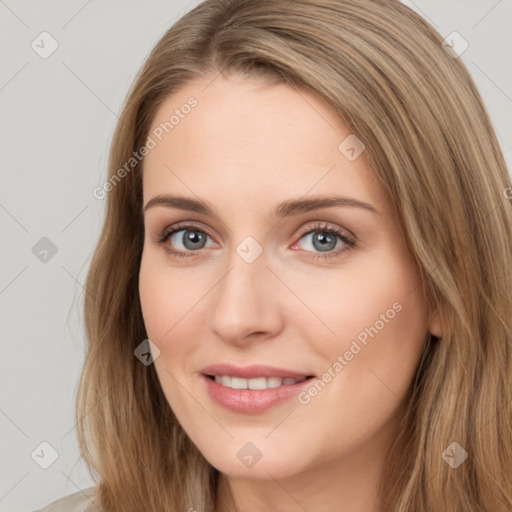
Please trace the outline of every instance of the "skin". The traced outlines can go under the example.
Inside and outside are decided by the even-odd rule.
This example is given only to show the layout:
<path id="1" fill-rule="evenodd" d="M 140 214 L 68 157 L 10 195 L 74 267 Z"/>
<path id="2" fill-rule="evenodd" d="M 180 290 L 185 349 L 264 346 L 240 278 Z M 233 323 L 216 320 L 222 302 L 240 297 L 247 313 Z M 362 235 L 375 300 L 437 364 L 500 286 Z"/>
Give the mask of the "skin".
<path id="1" fill-rule="evenodd" d="M 164 122 L 193 95 L 199 103 L 145 157 L 143 180 L 143 205 L 158 194 L 174 194 L 209 201 L 219 218 L 158 205 L 145 211 L 145 239 L 140 271 L 139 290 L 147 336 L 161 351 L 154 363 L 162 388 L 181 425 L 208 461 L 224 474 L 218 489 L 216 512 L 238 509 L 245 512 L 309 510 L 366 512 L 376 510 L 377 489 L 388 448 L 404 410 L 402 402 L 412 382 L 427 332 L 443 335 L 437 314 L 429 318 L 419 272 L 406 248 L 387 197 L 363 154 L 351 162 L 337 148 L 350 133 L 325 103 L 310 93 L 253 79 L 219 76 L 213 81 L 192 81 L 166 100 L 157 113 L 151 129 Z M 372 326 L 396 302 L 403 308 L 379 330 L 325 387 L 305 405 L 294 396 L 259 414 L 244 414 L 226 409 L 209 398 L 199 371 L 207 365 L 224 362 L 242 366 L 260 363 L 322 376 L 365 328 Z M 287 199 L 331 195 L 335 193 L 371 204 L 379 214 L 358 207 L 338 206 L 291 215 L 278 221 L 270 216 L 276 204 Z M 320 222 L 358 238 L 352 250 L 339 252 L 346 244 L 339 239 L 326 260 L 307 257 L 326 254 L 312 239 L 325 231 L 306 232 Z M 183 245 L 183 230 L 161 245 L 157 236 L 167 227 L 186 220 L 209 232 L 202 249 Z M 254 238 L 264 251 L 250 264 L 235 251 L 248 235 Z M 249 441 L 262 453 L 262 458 L 249 469 L 237 458 L 237 452 Z M 165 251 L 165 245 L 193 256 L 178 259 Z"/>

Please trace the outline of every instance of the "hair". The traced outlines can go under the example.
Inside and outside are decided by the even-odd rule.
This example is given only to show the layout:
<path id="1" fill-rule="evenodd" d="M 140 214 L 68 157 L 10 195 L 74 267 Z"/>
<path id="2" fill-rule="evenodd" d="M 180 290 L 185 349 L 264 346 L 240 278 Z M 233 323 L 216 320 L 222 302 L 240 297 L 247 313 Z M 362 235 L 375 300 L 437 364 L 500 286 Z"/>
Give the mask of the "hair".
<path id="1" fill-rule="evenodd" d="M 343 124 L 364 143 L 366 159 L 389 196 L 406 243 L 419 269 L 430 314 L 437 310 L 443 323 L 442 339 L 429 334 L 406 403 L 396 440 L 390 448 L 380 490 L 381 510 L 397 512 L 458 511 L 504 512 L 512 510 L 512 211 L 505 192 L 510 185 L 506 164 L 491 122 L 480 95 L 462 61 L 442 47 L 443 38 L 417 13 L 395 0 L 205 0 L 183 16 L 158 41 L 135 78 L 114 133 L 109 159 L 109 179 L 146 143 L 157 109 L 171 95 L 191 80 L 236 75 L 311 92 L 327 104 Z M 206 460 L 181 427 L 161 389 L 154 365 L 142 365 L 133 351 L 147 337 L 137 288 L 144 236 L 141 161 L 108 192 L 104 224 L 88 270 L 84 308 L 88 351 L 78 389 L 76 416 L 80 450 L 95 480 L 98 504 L 105 512 L 140 512 L 144 510 L 214 510 L 219 471 Z M 456 441 L 469 455 L 456 470 L 443 460 L 443 451 Z"/>

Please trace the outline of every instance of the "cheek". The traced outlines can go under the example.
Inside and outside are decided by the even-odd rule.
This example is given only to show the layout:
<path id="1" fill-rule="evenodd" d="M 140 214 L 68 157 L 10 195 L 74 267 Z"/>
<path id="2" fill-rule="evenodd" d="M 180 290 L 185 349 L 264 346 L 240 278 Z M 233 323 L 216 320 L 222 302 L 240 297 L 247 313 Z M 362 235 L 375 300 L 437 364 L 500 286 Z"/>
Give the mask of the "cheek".
<path id="1" fill-rule="evenodd" d="M 381 260 L 382 265 L 369 265 L 360 273 L 352 269 L 346 273 L 346 278 L 324 283 L 323 294 L 318 293 L 310 294 L 312 308 L 317 308 L 323 321 L 334 333 L 320 338 L 316 337 L 315 347 L 311 347 L 325 362 L 324 373 L 319 375 L 318 391 L 308 390 L 309 396 L 303 396 L 304 411 L 313 411 L 319 423 L 336 426 L 326 431 L 325 436 L 331 449 L 340 448 L 349 438 L 354 443 L 364 443 L 392 419 L 402 403 L 411 384 L 421 353 L 427 331 L 426 310 L 419 279 L 414 268 L 405 261 L 391 258 Z"/>
<path id="2" fill-rule="evenodd" d="M 161 342 L 172 337 L 176 329 L 180 327 L 180 319 L 184 318 L 194 303 L 198 300 L 201 290 L 196 286 L 190 286 L 190 282 L 185 274 L 181 272 L 173 272 L 166 263 L 165 256 L 152 251 L 143 252 L 139 275 L 139 291 L 142 313 L 147 333 L 150 339 L 154 338 L 155 342 Z"/>
<path id="3" fill-rule="evenodd" d="M 395 379 L 399 388 L 412 376 L 418 362 L 427 332 L 427 312 L 420 277 L 416 268 L 404 253 L 389 250 L 378 255 L 372 254 L 370 258 L 358 260 L 358 264 L 316 279 L 314 288 L 306 280 L 295 289 L 303 292 L 304 301 L 322 322 L 316 324 L 316 337 L 312 326 L 308 339 L 318 340 L 314 349 L 329 365 L 334 364 L 338 357 L 346 355 L 347 368 L 342 372 L 351 374 L 351 383 L 361 385 L 363 372 L 366 380 L 372 378 L 367 369 L 372 368 L 393 385 Z"/>
<path id="4" fill-rule="evenodd" d="M 187 314 L 192 305 L 198 300 L 191 296 L 196 294 L 191 286 L 186 286 L 179 273 L 173 272 L 153 253 L 143 253 L 139 275 L 139 293 L 143 318 L 148 338 L 158 346 L 161 355 L 153 362 L 164 393 L 168 401 L 176 411 L 184 407 L 184 402 L 180 392 L 180 387 L 175 382 L 184 380 L 180 372 L 185 371 L 184 364 L 187 355 L 187 351 L 191 349 L 188 318 Z"/>
<path id="5" fill-rule="evenodd" d="M 142 264 L 139 277 L 139 291 L 142 313 L 148 337 L 156 342 L 164 336 L 166 331 L 171 328 L 169 311 L 174 311 L 175 301 L 173 297 L 172 289 L 167 286 L 167 281 L 156 271 L 150 268 L 150 266 Z"/>
<path id="6" fill-rule="evenodd" d="M 163 256 L 154 251 L 148 251 L 142 258 L 139 275 L 139 293 L 143 318 L 148 338 L 160 348 L 160 356 L 155 361 L 155 366 L 166 392 L 174 392 L 175 382 L 171 375 L 182 381 L 184 374 L 190 374 L 197 370 L 197 363 L 191 354 L 195 352 L 204 338 L 201 334 L 205 328 L 204 304 L 208 297 L 208 291 L 214 285 L 207 275 L 196 270 L 189 272 L 172 269 Z"/>

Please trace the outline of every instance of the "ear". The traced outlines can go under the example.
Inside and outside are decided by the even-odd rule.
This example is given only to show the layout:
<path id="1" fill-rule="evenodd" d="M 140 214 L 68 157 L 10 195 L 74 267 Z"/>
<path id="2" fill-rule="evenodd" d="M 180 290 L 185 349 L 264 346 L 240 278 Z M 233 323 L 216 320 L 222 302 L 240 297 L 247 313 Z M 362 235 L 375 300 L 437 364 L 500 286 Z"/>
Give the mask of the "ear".
<path id="1" fill-rule="evenodd" d="M 436 311 L 431 312 L 429 320 L 429 325 L 428 330 L 432 335 L 442 339 L 443 333 L 443 327 L 440 314 L 438 309 L 434 310 Z"/>

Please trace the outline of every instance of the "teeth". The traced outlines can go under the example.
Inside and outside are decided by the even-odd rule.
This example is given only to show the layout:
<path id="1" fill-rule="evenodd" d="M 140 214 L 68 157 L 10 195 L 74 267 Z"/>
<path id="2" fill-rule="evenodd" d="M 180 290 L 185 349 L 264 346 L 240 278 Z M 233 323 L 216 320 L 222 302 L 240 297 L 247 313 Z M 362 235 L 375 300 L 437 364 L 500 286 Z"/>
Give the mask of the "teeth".
<path id="1" fill-rule="evenodd" d="M 248 380 L 243 378 L 231 377 L 231 382 L 230 387 L 234 389 L 247 389 L 248 387 Z M 223 382 L 224 384 L 224 379 Z"/>
<path id="2" fill-rule="evenodd" d="M 267 381 L 267 387 L 271 388 L 278 387 L 282 385 L 282 378 L 278 377 L 271 377 L 266 379 Z"/>
<path id="3" fill-rule="evenodd" d="M 215 375 L 215 381 L 221 385 L 235 389 L 245 389 L 260 390 L 278 387 L 282 385 L 291 385 L 303 381 L 307 377 L 302 377 L 297 379 L 289 377 L 284 378 L 278 377 L 261 377 L 248 379 L 236 377 Z"/>
<path id="4" fill-rule="evenodd" d="M 261 378 L 257 378 L 249 379 L 247 381 L 247 385 L 248 389 L 254 389 L 259 390 L 268 388 L 267 378 L 263 377 L 259 377 Z"/>

